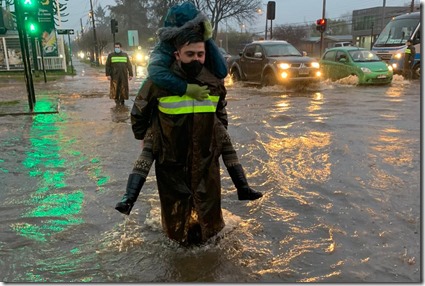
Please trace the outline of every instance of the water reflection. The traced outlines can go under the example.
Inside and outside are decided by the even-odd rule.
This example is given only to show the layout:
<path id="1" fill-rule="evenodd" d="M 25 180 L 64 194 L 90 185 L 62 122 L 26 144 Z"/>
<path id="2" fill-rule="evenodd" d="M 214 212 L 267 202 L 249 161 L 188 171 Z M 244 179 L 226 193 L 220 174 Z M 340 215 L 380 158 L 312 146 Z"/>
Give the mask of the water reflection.
<path id="1" fill-rule="evenodd" d="M 65 159 L 61 155 L 62 148 L 60 142 L 62 136 L 60 126 L 56 124 L 59 120 L 58 115 L 43 114 L 34 116 L 32 124 L 28 136 L 31 145 L 22 164 L 28 169 L 29 176 L 38 178 L 35 192 L 31 194 L 31 199 L 28 204 L 34 207 L 21 216 L 27 219 L 23 222 L 14 223 L 10 226 L 21 235 L 31 239 L 42 241 L 46 241 L 48 237 L 55 233 L 60 232 L 70 226 L 83 223 L 83 220 L 80 215 L 81 206 L 84 198 L 84 193 L 80 190 L 71 191 L 67 188 L 66 177 Z M 49 103 L 38 102 L 38 108 L 45 108 Z"/>
<path id="2" fill-rule="evenodd" d="M 122 123 L 127 122 L 130 118 L 130 107 L 126 105 L 116 105 L 111 108 L 111 118 L 112 122 L 118 123 Z"/>

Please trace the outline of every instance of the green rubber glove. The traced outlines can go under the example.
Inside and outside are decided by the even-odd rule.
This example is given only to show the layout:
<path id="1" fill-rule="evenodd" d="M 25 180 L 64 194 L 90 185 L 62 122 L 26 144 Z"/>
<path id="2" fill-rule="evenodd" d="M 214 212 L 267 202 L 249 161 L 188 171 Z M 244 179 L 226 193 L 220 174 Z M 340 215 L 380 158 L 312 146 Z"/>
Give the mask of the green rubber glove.
<path id="1" fill-rule="evenodd" d="M 211 21 L 205 21 L 204 23 L 203 21 L 204 27 L 204 41 L 205 41 L 211 38 L 212 36 L 212 26 L 210 22 Z"/>
<path id="2" fill-rule="evenodd" d="M 210 91 L 207 86 L 200 86 L 196 84 L 187 84 L 186 94 L 185 92 L 185 94 L 199 101 L 202 101 L 207 98 L 210 92 Z"/>

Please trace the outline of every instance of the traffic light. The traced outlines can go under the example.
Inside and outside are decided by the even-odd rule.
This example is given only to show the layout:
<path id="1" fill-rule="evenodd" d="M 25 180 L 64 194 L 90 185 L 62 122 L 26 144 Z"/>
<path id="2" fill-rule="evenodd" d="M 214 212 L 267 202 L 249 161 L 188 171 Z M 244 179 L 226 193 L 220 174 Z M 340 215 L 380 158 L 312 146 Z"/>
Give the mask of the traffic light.
<path id="1" fill-rule="evenodd" d="M 29 35 L 34 36 L 38 35 L 40 30 L 39 25 L 39 23 L 36 16 L 29 15 L 25 17 L 25 27 L 26 31 Z"/>
<path id="2" fill-rule="evenodd" d="M 35 36 L 39 34 L 40 29 L 38 20 L 39 6 L 39 0 L 17 0 L 18 2 L 19 9 L 21 12 L 21 19 L 23 19 L 23 24 L 27 33 L 32 36 Z"/>
<path id="3" fill-rule="evenodd" d="M 111 33 L 113 34 L 118 33 L 118 23 L 115 19 L 111 19 Z"/>
<path id="4" fill-rule="evenodd" d="M 38 4 L 39 0 L 19 0 L 19 3 L 22 8 L 22 10 L 24 13 L 34 15 L 38 14 L 39 2 Z"/>
<path id="5" fill-rule="evenodd" d="M 267 6 L 267 20 L 274 20 L 275 18 L 275 7 L 276 5 L 275 1 L 268 1 Z"/>
<path id="6" fill-rule="evenodd" d="M 320 31 L 321 33 L 325 32 L 327 23 L 327 19 L 325 18 L 321 18 L 316 21 L 316 30 Z"/>

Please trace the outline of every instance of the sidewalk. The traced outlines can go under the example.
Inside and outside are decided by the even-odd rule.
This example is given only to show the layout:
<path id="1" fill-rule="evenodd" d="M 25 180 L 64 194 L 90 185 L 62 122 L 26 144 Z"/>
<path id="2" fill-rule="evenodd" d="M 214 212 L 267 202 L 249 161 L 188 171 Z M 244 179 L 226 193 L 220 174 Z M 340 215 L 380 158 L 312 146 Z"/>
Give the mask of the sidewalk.
<path id="1" fill-rule="evenodd" d="M 74 66 L 77 73 L 75 76 L 64 76 L 58 79 L 52 79 L 47 76 L 47 82 L 41 79 L 34 80 L 34 88 L 36 101 L 33 112 L 30 111 L 29 105 L 28 94 L 23 72 L 21 79 L 15 77 L 11 78 L 3 77 L 0 78 L 0 87 L 1 91 L 0 98 L 0 116 L 13 115 L 27 115 L 45 113 L 56 113 L 60 111 L 60 98 L 63 97 L 79 95 L 83 97 L 88 96 L 108 96 L 109 90 L 109 83 L 105 75 L 103 68 L 96 68 L 76 60 Z M 130 97 L 135 96 L 144 78 L 136 77 L 129 83 L 130 93 Z"/>

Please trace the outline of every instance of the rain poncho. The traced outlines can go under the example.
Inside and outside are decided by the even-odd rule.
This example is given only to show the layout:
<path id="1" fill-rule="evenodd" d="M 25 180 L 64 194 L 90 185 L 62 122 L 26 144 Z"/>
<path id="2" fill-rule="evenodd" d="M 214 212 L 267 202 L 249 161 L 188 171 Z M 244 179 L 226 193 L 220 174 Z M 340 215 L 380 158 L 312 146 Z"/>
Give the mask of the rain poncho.
<path id="1" fill-rule="evenodd" d="M 174 92 L 179 95 L 183 95 L 186 91 L 187 85 L 185 81 L 169 72 L 169 68 L 175 59 L 174 54 L 175 49 L 171 41 L 181 30 L 192 27 L 201 23 L 208 21 L 207 17 L 202 13 L 197 10 L 195 5 L 191 2 L 183 2 L 182 4 L 176 5 L 170 8 L 165 18 L 163 27 L 158 30 L 158 34 L 160 42 L 156 45 L 150 56 L 148 68 L 149 78 L 162 87 L 166 89 Z M 215 75 L 218 79 L 224 79 L 227 74 L 227 65 L 225 60 L 219 50 L 213 39 L 209 38 L 205 43 L 206 52 L 205 67 Z"/>
<path id="2" fill-rule="evenodd" d="M 129 100 L 129 81 L 128 77 L 133 75 L 132 66 L 129 58 L 127 54 L 123 52 L 117 53 L 114 52 L 109 54 L 106 63 L 105 68 L 106 76 L 111 76 L 110 85 L 110 98 L 116 100 Z"/>
<path id="3" fill-rule="evenodd" d="M 221 190 L 219 157 L 222 151 L 223 133 L 223 123 L 227 124 L 226 103 L 225 99 L 226 91 L 222 81 L 216 78 L 204 68 L 196 79 L 198 84 L 208 84 L 211 93 L 209 99 L 201 102 L 186 96 L 174 96 L 165 90 L 158 87 L 150 80 L 146 82 L 136 98 L 131 114 L 132 127 L 136 138 L 143 138 L 147 128 L 151 128 L 153 135 L 153 151 L 155 163 L 155 170 L 161 206 L 161 215 L 163 228 L 168 237 L 184 245 L 188 243 L 189 230 L 194 226 L 200 226 L 201 242 L 205 242 L 220 231 L 224 226 L 221 208 Z M 184 77 L 179 67 L 175 64 L 171 68 L 177 75 Z M 150 123 L 145 121 L 151 117 Z M 178 106 L 183 103 L 184 107 Z"/>

